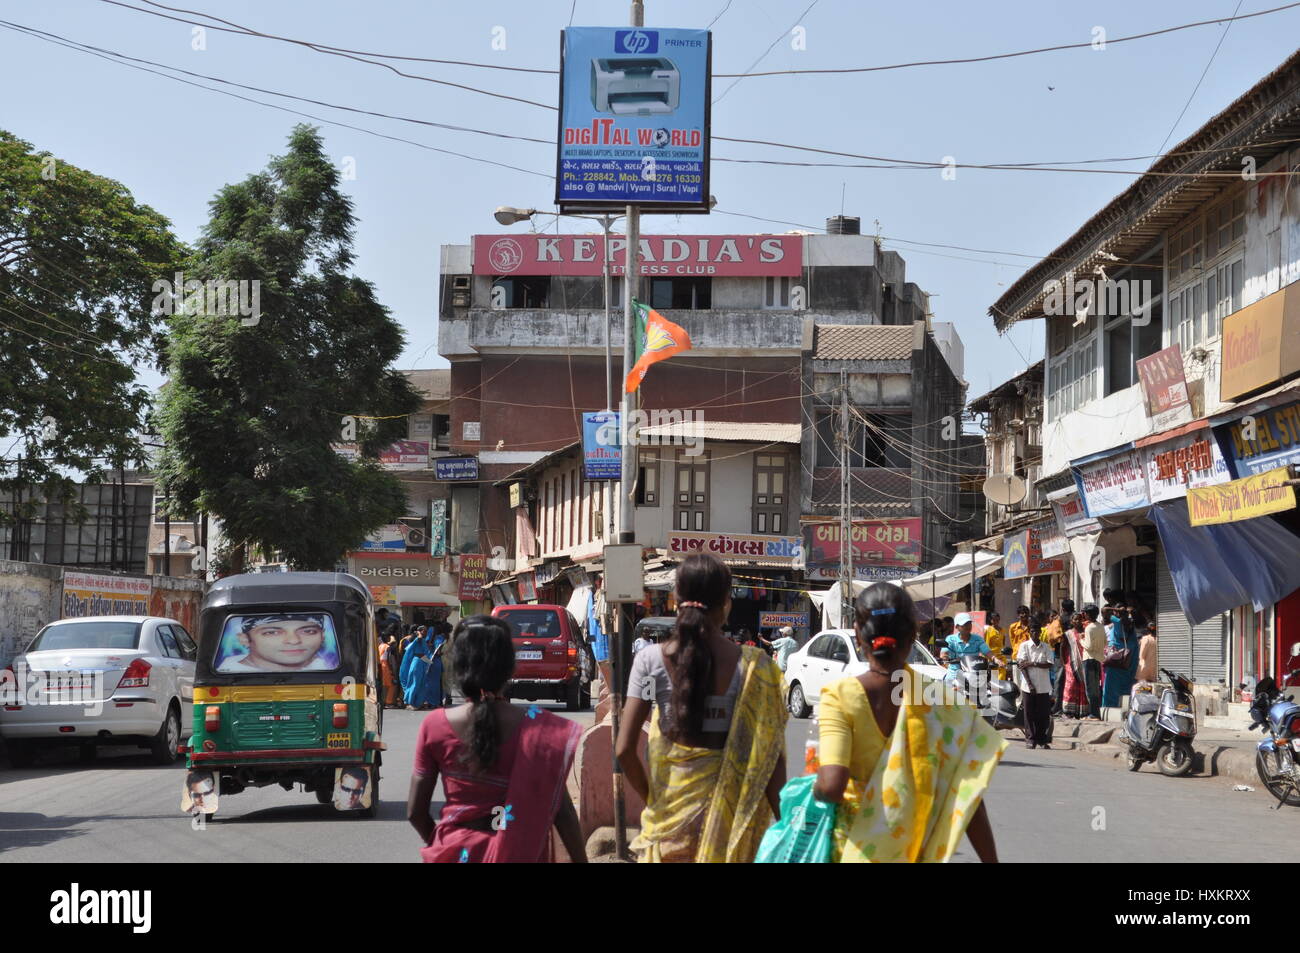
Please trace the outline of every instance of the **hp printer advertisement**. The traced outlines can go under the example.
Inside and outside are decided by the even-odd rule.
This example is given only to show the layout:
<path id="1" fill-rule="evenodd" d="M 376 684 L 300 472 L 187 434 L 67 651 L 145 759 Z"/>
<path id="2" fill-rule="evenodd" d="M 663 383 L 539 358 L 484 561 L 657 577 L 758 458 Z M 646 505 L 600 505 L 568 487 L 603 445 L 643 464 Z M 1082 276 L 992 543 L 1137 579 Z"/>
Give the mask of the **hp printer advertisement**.
<path id="1" fill-rule="evenodd" d="M 711 35 L 707 30 L 594 27 L 577 27 L 562 31 L 561 96 L 556 200 L 563 210 L 579 211 L 634 204 L 682 210 L 708 211 L 708 183 Z"/>

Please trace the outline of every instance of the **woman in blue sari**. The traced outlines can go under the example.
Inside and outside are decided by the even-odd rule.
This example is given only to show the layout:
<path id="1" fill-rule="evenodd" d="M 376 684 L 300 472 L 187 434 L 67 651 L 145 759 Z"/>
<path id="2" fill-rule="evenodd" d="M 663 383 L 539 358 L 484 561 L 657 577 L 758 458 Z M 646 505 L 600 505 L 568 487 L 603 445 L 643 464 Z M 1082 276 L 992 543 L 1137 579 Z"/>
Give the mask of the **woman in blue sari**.
<path id="1" fill-rule="evenodd" d="M 1105 666 L 1102 699 L 1102 706 L 1108 708 L 1119 708 L 1122 698 L 1130 693 L 1135 680 L 1139 659 L 1139 641 L 1129 608 L 1119 607 L 1113 610 L 1110 629 L 1107 639 L 1108 655 L 1113 650 L 1128 648 L 1130 658 L 1124 667 Z"/>
<path id="2" fill-rule="evenodd" d="M 440 707 L 442 702 L 442 653 L 437 652 L 442 640 L 422 630 L 403 655 L 400 676 L 405 704 L 410 709 L 419 708 L 424 709 Z"/>

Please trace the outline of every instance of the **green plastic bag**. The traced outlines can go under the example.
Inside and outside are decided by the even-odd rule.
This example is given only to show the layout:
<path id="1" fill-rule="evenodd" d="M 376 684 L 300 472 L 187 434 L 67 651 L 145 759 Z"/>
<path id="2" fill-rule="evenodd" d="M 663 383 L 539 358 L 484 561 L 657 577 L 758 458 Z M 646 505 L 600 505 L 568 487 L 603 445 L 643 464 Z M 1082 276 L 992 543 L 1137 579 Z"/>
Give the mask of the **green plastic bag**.
<path id="1" fill-rule="evenodd" d="M 758 849 L 755 863 L 829 863 L 831 857 L 833 832 L 836 816 L 836 805 L 815 800 L 813 793 L 816 775 L 805 775 L 789 780 L 780 791 L 781 819 L 775 822 L 765 833 Z"/>

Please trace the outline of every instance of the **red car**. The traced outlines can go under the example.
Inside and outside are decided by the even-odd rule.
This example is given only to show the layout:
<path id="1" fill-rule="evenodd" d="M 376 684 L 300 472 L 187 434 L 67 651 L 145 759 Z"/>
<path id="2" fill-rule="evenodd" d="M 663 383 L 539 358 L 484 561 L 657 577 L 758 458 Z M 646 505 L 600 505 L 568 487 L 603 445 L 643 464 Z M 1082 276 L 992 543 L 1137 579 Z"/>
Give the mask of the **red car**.
<path id="1" fill-rule="evenodd" d="M 541 697 L 565 702 L 568 711 L 584 710 L 591 705 L 590 685 L 595 668 L 594 659 L 576 620 L 562 605 L 498 605 L 491 614 L 509 622 L 514 630 L 516 669 L 511 685 L 511 696 L 534 701 Z"/>

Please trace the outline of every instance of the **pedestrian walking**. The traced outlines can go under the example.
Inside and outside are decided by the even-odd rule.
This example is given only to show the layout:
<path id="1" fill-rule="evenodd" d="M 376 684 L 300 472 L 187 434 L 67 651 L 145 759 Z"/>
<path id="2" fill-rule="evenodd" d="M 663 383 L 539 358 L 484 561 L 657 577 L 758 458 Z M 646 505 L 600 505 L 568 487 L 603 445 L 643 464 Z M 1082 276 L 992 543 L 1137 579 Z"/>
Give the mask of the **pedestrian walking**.
<path id="1" fill-rule="evenodd" d="M 721 628 L 731 609 L 731 573 L 723 562 L 713 554 L 692 554 L 676 570 L 677 623 L 667 641 L 642 649 L 633 662 L 616 750 L 627 784 L 645 800 L 640 833 L 632 845 L 642 862 L 753 862 L 760 840 L 774 815 L 779 816 L 779 792 L 785 781 L 785 708 L 780 670 L 760 649 L 728 642 Z M 651 723 L 646 765 L 638 755 L 638 742 L 647 717 Z"/>
<path id="2" fill-rule="evenodd" d="M 442 660 L 434 653 L 441 642 L 425 630 L 412 641 L 404 654 L 400 675 L 405 703 L 408 709 L 424 709 L 442 706 Z"/>
<path id="3" fill-rule="evenodd" d="M 775 655 L 776 664 L 783 674 L 787 669 L 789 655 L 798 649 L 799 643 L 794 637 L 794 629 L 789 626 L 780 628 L 778 637 L 771 642 Z"/>
<path id="4" fill-rule="evenodd" d="M 1099 720 L 1102 702 L 1101 681 L 1106 642 L 1106 633 L 1102 625 L 1098 623 L 1098 607 L 1091 603 L 1082 608 L 1085 626 L 1081 644 L 1083 655 L 1082 665 L 1089 712 L 1087 717 L 1092 720 Z"/>
<path id="5" fill-rule="evenodd" d="M 1062 696 L 1062 715 L 1071 718 L 1080 718 L 1090 711 L 1086 691 L 1086 680 L 1083 662 L 1086 657 L 1082 644 L 1086 623 L 1083 613 L 1076 613 L 1072 618 L 1070 627 L 1066 632 L 1063 639 L 1066 652 Z"/>
<path id="6" fill-rule="evenodd" d="M 1149 622 L 1139 644 L 1139 662 L 1136 676 L 1139 681 L 1149 684 L 1155 682 L 1157 678 L 1158 654 L 1157 623 Z"/>
<path id="7" fill-rule="evenodd" d="M 813 794 L 821 801 L 838 804 L 832 858 L 842 862 L 947 862 L 965 833 L 982 862 L 997 862 L 996 849 L 984 796 L 1007 743 L 983 719 L 976 708 L 964 703 L 950 688 L 938 686 L 906 664 L 917 633 L 916 605 L 902 587 L 880 582 L 861 591 L 855 602 L 855 636 L 870 669 L 862 675 L 840 679 L 822 690 L 819 718 L 820 764 Z"/>
<path id="8" fill-rule="evenodd" d="M 1070 652 L 1069 639 L 1075 613 L 1073 600 L 1065 599 L 1061 603 L 1061 609 L 1057 622 L 1060 629 L 1061 636 L 1054 645 L 1056 653 L 1056 666 L 1053 671 L 1053 692 L 1054 696 L 1052 714 L 1057 717 L 1063 713 L 1063 701 L 1066 678 L 1066 670 L 1070 663 Z"/>
<path id="9" fill-rule="evenodd" d="M 555 829 L 573 862 L 587 862 L 577 815 L 565 787 L 581 732 L 579 724 L 537 708 L 512 705 L 504 694 L 515 668 L 512 632 L 507 621 L 478 614 L 460 621 L 451 640 L 453 677 L 468 701 L 451 709 L 439 708 L 426 716 L 420 728 L 406 815 L 425 845 L 420 853 L 425 862 L 537 863 L 553 860 L 551 830 Z M 436 826 L 429 809 L 440 776 L 443 783 L 444 804 Z"/>
<path id="10" fill-rule="evenodd" d="M 1112 623 L 1104 659 L 1105 675 L 1102 703 L 1104 707 L 1119 708 L 1123 698 L 1131 693 L 1139 664 L 1140 644 L 1129 608 L 1122 605 L 1113 608 L 1111 618 Z"/>
<path id="11" fill-rule="evenodd" d="M 1038 747 L 1050 748 L 1053 725 L 1051 715 L 1052 694 L 1049 674 L 1054 660 L 1054 652 L 1042 639 L 1042 617 L 1031 614 L 1027 622 L 1029 638 L 1019 646 L 1016 656 L 1018 684 L 1022 692 L 1022 699 L 1026 745 L 1031 749 Z"/>
<path id="12" fill-rule="evenodd" d="M 390 635 L 386 641 L 382 641 L 379 646 L 379 654 L 381 674 L 384 694 L 383 699 L 383 706 L 387 708 L 396 706 L 398 697 L 398 690 L 400 686 L 396 661 L 396 651 L 397 641 L 395 637 Z"/>

